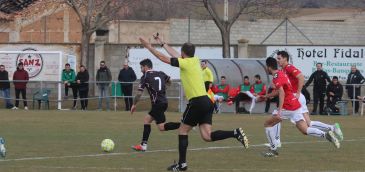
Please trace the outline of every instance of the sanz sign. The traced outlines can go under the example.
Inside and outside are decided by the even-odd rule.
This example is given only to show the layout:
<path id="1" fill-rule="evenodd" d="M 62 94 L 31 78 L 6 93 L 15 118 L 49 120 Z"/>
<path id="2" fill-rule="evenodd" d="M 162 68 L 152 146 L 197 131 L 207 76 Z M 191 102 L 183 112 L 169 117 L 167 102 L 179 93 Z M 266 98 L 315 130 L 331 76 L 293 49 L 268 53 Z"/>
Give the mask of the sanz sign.
<path id="1" fill-rule="evenodd" d="M 316 63 L 323 63 L 323 70 L 327 72 L 331 76 L 338 76 L 340 80 L 346 80 L 349 73 L 350 73 L 352 64 L 356 66 L 361 73 L 364 73 L 365 57 L 365 47 L 348 47 L 326 46 L 267 46 L 267 56 L 276 57 L 276 51 L 284 50 L 288 52 L 290 56 L 290 63 L 294 64 L 297 68 L 301 70 L 307 80 L 316 69 Z"/>
<path id="2" fill-rule="evenodd" d="M 36 77 L 41 71 L 43 67 L 43 59 L 41 55 L 41 54 L 34 53 L 30 53 L 28 54 L 19 54 L 17 57 L 16 64 L 20 63 L 24 63 L 23 64 L 24 69 L 28 72 L 30 78 Z M 30 48 L 22 50 L 25 51 L 34 51 L 36 52 L 37 50 Z"/>

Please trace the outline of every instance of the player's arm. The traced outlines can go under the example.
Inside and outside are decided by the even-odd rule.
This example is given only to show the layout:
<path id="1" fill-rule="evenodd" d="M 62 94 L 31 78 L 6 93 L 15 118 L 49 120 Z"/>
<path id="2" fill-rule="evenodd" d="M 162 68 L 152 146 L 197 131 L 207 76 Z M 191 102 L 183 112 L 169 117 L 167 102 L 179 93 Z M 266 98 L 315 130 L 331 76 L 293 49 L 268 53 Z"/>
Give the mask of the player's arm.
<path id="1" fill-rule="evenodd" d="M 279 101 L 278 111 L 280 111 L 278 113 L 280 114 L 282 110 L 284 102 L 285 94 L 283 87 L 281 87 L 278 89 Z"/>
<path id="2" fill-rule="evenodd" d="M 296 77 L 298 80 L 298 90 L 296 90 L 297 92 L 296 96 L 298 99 L 301 93 L 301 91 L 304 85 L 304 75 L 301 73 L 296 76 Z M 309 82 L 308 86 L 310 84 L 309 80 L 307 83 Z"/>
<path id="3" fill-rule="evenodd" d="M 167 56 L 158 51 L 153 47 L 152 46 L 151 44 L 144 39 L 140 37 L 139 39 L 143 46 L 147 49 L 156 57 L 163 62 L 168 64 L 172 64 L 171 63 L 170 57 Z"/>
<path id="4" fill-rule="evenodd" d="M 155 36 L 154 34 L 154 38 L 161 46 L 162 47 L 163 47 L 169 55 L 175 58 L 178 58 L 180 55 L 175 49 L 171 47 L 160 38 L 158 32 Z"/>
<path id="5" fill-rule="evenodd" d="M 138 90 L 137 94 L 134 98 L 132 107 L 131 108 L 131 114 L 133 114 L 136 109 L 136 106 L 138 102 L 139 102 L 142 96 L 143 92 L 144 91 Z"/>
<path id="6" fill-rule="evenodd" d="M 278 96 L 279 94 L 278 90 L 274 89 L 273 89 L 271 93 L 269 93 L 264 97 L 269 98 L 270 98 Z"/>

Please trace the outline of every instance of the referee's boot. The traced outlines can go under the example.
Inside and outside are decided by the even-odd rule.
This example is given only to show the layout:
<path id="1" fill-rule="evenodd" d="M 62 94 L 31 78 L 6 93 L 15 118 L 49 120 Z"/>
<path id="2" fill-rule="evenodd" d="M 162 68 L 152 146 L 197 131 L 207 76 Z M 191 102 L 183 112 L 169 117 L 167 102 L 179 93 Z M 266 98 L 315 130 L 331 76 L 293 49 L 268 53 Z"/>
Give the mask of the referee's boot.
<path id="1" fill-rule="evenodd" d="M 185 171 L 189 168 L 188 167 L 186 163 L 174 163 L 174 164 L 168 167 L 167 170 L 168 171 L 178 172 L 181 171 Z"/>
<path id="2" fill-rule="evenodd" d="M 137 144 L 139 145 L 132 146 L 132 149 L 136 151 L 143 151 L 141 152 L 147 151 L 147 144 Z"/>
<path id="3" fill-rule="evenodd" d="M 245 133 L 244 133 L 242 128 L 238 128 L 234 130 L 234 134 L 237 140 L 247 149 L 249 146 L 249 142 L 247 137 Z"/>

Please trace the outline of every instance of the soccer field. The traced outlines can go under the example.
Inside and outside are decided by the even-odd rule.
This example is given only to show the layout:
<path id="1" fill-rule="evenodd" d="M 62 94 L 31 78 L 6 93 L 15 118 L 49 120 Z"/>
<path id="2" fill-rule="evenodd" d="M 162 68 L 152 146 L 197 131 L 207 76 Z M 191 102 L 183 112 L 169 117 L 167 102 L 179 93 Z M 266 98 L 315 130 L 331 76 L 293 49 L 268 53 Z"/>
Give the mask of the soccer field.
<path id="1" fill-rule="evenodd" d="M 0 135 L 6 139 L 7 155 L 6 160 L 0 160 L 0 171 L 84 171 L 165 171 L 166 167 L 178 159 L 177 144 L 177 131 L 160 132 L 153 126 L 147 152 L 135 152 L 129 147 L 140 142 L 143 127 L 142 119 L 145 112 L 139 112 L 133 115 L 125 112 L 73 111 L 19 111 L 0 110 Z M 211 143 L 207 143 L 201 140 L 198 131 L 192 131 L 189 137 L 188 163 L 189 171 L 307 171 L 365 171 L 365 118 L 356 116 L 311 116 L 314 119 L 330 123 L 337 122 L 341 123 L 345 138 L 340 149 L 336 149 L 328 142 L 316 138 L 304 136 L 289 122 L 285 121 L 282 126 L 282 146 L 279 157 L 273 158 L 264 158 L 259 153 L 267 148 L 262 145 L 267 141 L 264 132 L 263 123 L 267 116 L 261 115 L 244 115 L 220 114 L 213 117 L 213 129 L 233 129 L 242 126 L 249 137 L 251 147 L 245 150 L 237 141 L 232 139 Z M 103 153 L 100 149 L 100 142 L 106 138 L 112 139 L 116 145 L 113 153 Z M 167 121 L 178 121 L 181 113 L 167 112 Z"/>

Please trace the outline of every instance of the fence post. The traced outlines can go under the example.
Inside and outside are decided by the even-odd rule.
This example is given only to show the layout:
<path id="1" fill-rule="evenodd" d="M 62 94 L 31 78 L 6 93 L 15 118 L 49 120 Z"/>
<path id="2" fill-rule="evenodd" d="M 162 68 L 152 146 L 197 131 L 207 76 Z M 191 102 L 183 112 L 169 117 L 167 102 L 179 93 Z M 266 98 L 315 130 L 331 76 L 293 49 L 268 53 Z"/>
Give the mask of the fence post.
<path id="1" fill-rule="evenodd" d="M 117 98 L 117 81 L 114 81 L 114 110 L 116 113 L 117 105 L 117 100 L 116 102 Z"/>
<path id="2" fill-rule="evenodd" d="M 356 84 L 353 84 L 353 93 L 352 102 L 353 100 L 352 105 L 353 113 L 351 114 L 355 115 L 355 102 L 356 104 L 355 100 L 356 102 L 355 96 L 355 92 L 356 88 L 355 90 Z"/>

